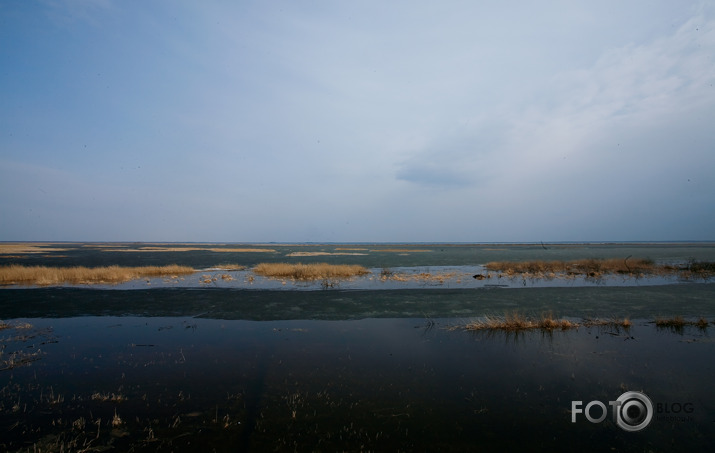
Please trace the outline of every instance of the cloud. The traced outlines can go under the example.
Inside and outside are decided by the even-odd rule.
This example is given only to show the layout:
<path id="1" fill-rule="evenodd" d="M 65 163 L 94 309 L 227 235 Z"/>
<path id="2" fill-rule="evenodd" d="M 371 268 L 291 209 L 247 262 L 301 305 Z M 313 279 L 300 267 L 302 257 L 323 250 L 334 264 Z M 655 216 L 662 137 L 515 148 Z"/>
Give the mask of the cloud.
<path id="1" fill-rule="evenodd" d="M 715 105 L 715 61 L 711 56 L 711 49 L 715 48 L 715 21 L 698 16 L 688 21 L 672 34 L 638 46 L 628 45 L 608 50 L 590 68 L 554 74 L 543 86 L 541 95 L 504 107 L 510 112 L 503 115 L 509 122 L 499 151 L 489 165 L 497 175 L 493 180 L 523 186 L 536 179 L 550 178 L 554 185 L 571 173 L 592 178 L 602 178 L 607 167 L 615 164 L 635 172 L 670 152 L 664 148 L 661 154 L 654 153 L 652 148 L 641 146 L 627 146 L 636 138 L 628 130 L 637 131 L 641 138 L 660 132 L 676 119 L 693 116 L 691 135 L 702 130 L 701 121 L 695 120 Z M 676 150 L 680 157 L 703 151 L 699 148 Z M 677 120 L 682 129 L 676 132 L 678 137 L 688 134 L 686 125 Z"/>
<path id="2" fill-rule="evenodd" d="M 708 123 L 715 113 L 715 62 L 710 54 L 715 45 L 715 21 L 701 14 L 688 20 L 670 33 L 636 45 L 632 43 L 608 49 L 584 68 L 558 72 L 541 80 L 533 94 L 491 107 L 492 116 L 482 114 L 469 122 L 461 122 L 451 133 L 438 135 L 413 148 L 396 166 L 396 178 L 427 190 L 437 188 L 452 191 L 457 199 L 468 200 L 473 214 L 465 217 L 457 202 L 448 208 L 438 197 L 421 199 L 432 210 L 468 223 L 489 212 L 486 224 L 510 237 L 557 240 L 593 238 L 670 239 L 677 230 L 688 238 L 707 238 L 713 223 L 715 185 L 706 173 L 715 166 L 715 154 L 711 153 L 715 135 Z M 419 224 L 443 231 L 433 219 Z"/>
<path id="3" fill-rule="evenodd" d="M 396 163 L 395 179 L 426 187 L 451 189 L 473 187 L 480 188 L 494 182 L 491 173 L 493 162 L 498 160 L 507 130 L 508 124 L 495 118 L 477 117 L 463 120 L 461 124 L 448 133 L 437 137 L 413 150 L 408 151 L 408 157 Z"/>

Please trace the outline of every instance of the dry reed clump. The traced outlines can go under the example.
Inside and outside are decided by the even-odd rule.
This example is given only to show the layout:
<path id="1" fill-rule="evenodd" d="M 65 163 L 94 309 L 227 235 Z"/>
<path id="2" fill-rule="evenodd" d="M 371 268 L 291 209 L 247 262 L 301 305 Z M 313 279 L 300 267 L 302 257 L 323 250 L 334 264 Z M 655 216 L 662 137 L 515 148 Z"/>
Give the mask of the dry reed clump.
<path id="1" fill-rule="evenodd" d="M 297 280 L 313 280 L 337 278 L 348 278 L 368 274 L 368 270 L 362 266 L 358 265 L 337 265 L 325 263 L 315 263 L 307 264 L 297 263 L 293 264 L 289 263 L 260 263 L 253 268 L 253 272 L 263 276 L 277 278 L 289 278 Z"/>
<path id="2" fill-rule="evenodd" d="M 642 274 L 661 274 L 672 273 L 674 268 L 656 265 L 652 260 L 644 259 L 633 259 L 629 257 L 624 259 L 617 258 L 607 259 L 585 259 L 566 261 L 547 261 L 541 260 L 518 262 L 503 261 L 486 263 L 485 267 L 489 270 L 502 272 L 508 276 L 519 274 L 546 275 L 551 274 L 584 275 L 593 277 L 612 273 L 633 275 Z"/>
<path id="3" fill-rule="evenodd" d="M 380 274 L 380 280 L 385 281 L 390 280 L 404 282 L 415 281 L 425 283 L 436 283 L 443 284 L 445 281 L 460 277 L 466 274 L 453 271 L 449 272 L 429 273 L 423 272 L 414 274 L 394 272 L 388 269 L 383 269 Z"/>
<path id="4" fill-rule="evenodd" d="M 580 327 L 591 327 L 595 326 L 604 327 L 612 327 L 628 329 L 633 325 L 630 320 L 626 318 L 621 320 L 617 319 L 604 320 L 600 319 L 587 319 L 580 323 L 566 319 L 555 319 L 552 314 L 542 315 L 539 319 L 530 318 L 517 313 L 511 313 L 501 317 L 496 317 L 488 316 L 484 318 L 467 323 L 463 328 L 467 330 L 478 331 L 476 330 L 515 332 L 530 330 L 542 330 L 547 331 L 576 329 Z"/>
<path id="5" fill-rule="evenodd" d="M 711 277 L 715 276 L 715 262 L 699 261 L 692 261 L 684 267 L 680 269 L 682 277 L 687 279 L 694 278 L 700 278 L 707 279 Z"/>
<path id="6" fill-rule="evenodd" d="M 668 328 L 676 330 L 682 330 L 686 326 L 693 326 L 697 327 L 701 329 L 706 329 L 709 325 L 709 321 L 703 317 L 701 317 L 697 320 L 687 320 L 681 316 L 677 316 L 669 318 L 664 318 L 660 317 L 655 319 L 655 323 L 656 327 L 661 328 Z"/>
<path id="7" fill-rule="evenodd" d="M 362 256 L 367 255 L 366 253 L 348 252 L 292 252 L 285 255 L 288 257 L 296 257 L 319 256 L 341 256 L 339 255 L 346 256 Z"/>
<path id="8" fill-rule="evenodd" d="M 432 250 L 419 249 L 409 248 L 387 248 L 383 249 L 372 249 L 369 251 L 374 252 L 378 252 L 401 253 L 405 253 L 420 252 L 418 253 L 427 252 L 431 252 Z"/>
<path id="9" fill-rule="evenodd" d="M 587 319 L 583 321 L 582 325 L 586 327 L 612 327 L 628 329 L 632 326 L 632 322 L 628 318 L 620 319 L 613 318 L 611 319 Z"/>
<path id="10" fill-rule="evenodd" d="M 0 255 L 17 254 L 23 255 L 26 254 L 38 254 L 51 252 L 66 251 L 69 249 L 64 248 L 48 247 L 53 244 L 39 243 L 4 243 L 0 245 Z"/>
<path id="11" fill-rule="evenodd" d="M 8 266 L 0 266 L 0 285 L 21 284 L 40 285 L 40 286 L 66 283 L 73 284 L 83 284 L 104 283 L 115 284 L 145 277 L 151 277 L 172 276 L 190 274 L 196 272 L 192 267 L 176 265 L 131 267 L 111 266 L 93 268 L 81 267 L 55 267 L 10 265 Z"/>
<path id="12" fill-rule="evenodd" d="M 581 324 L 565 319 L 554 319 L 552 315 L 545 315 L 538 319 L 531 319 L 517 313 L 506 314 L 504 317 L 486 317 L 482 319 L 470 322 L 463 327 L 467 330 L 474 330 L 503 331 L 512 332 L 528 330 L 566 330 L 578 328 Z"/>

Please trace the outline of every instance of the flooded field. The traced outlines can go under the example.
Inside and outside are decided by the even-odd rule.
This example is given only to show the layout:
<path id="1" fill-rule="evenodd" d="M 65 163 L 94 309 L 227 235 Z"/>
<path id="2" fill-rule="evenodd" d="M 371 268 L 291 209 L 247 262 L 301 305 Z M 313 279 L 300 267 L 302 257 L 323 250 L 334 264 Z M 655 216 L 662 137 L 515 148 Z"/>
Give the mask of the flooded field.
<path id="1" fill-rule="evenodd" d="M 202 269 L 201 273 L 178 280 L 139 280 L 125 286 L 83 285 L 44 287 L 7 287 L 0 290 L 0 451 L 457 451 L 496 450 L 703 451 L 715 440 L 715 286 L 708 280 L 649 281 L 645 279 L 526 281 L 519 279 L 492 286 L 471 277 L 489 261 L 503 260 L 643 257 L 673 263 L 714 259 L 715 248 L 709 244 L 534 245 L 376 245 L 354 244 L 310 245 L 55 244 L 18 248 L 0 257 L 0 263 L 57 266 L 153 265 L 182 264 Z M 341 281 L 335 286 L 256 278 L 250 286 L 245 277 L 202 284 L 199 276 L 228 263 L 249 268 L 260 262 L 284 262 L 292 252 L 302 261 L 360 264 L 371 269 L 374 280 Z M 466 331 L 468 321 L 507 313 L 537 316 L 547 313 L 566 319 L 629 319 L 630 327 L 584 325 L 571 330 L 499 331 Z M 643 392 L 652 402 L 649 426 L 634 432 L 623 430 L 613 418 L 610 403 L 629 390 Z M 382 268 L 413 275 L 462 269 L 464 276 L 436 281 L 381 281 Z M 656 320 L 681 318 L 686 324 L 656 325 Z M 601 402 L 609 411 L 600 423 L 601 409 L 591 401 Z M 330 255 L 326 253 L 365 253 L 360 255 Z"/>

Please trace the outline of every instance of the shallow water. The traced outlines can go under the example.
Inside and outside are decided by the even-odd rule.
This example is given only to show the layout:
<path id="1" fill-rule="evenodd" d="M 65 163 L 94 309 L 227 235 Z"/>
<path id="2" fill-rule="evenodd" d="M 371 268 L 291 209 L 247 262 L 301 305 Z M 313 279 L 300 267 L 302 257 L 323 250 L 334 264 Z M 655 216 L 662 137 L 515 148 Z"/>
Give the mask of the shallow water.
<path id="1" fill-rule="evenodd" d="M 528 315 L 551 314 L 558 317 L 591 318 L 636 318 L 653 319 L 658 316 L 715 317 L 715 285 L 708 283 L 632 287 L 512 288 L 449 289 L 363 290 L 273 291 L 211 288 L 199 289 L 175 289 L 107 290 L 88 288 L 51 288 L 0 290 L 0 311 L 5 319 L 36 317 L 119 316 L 183 316 L 201 318 L 251 320 L 343 320 L 373 318 L 447 318 L 465 319 L 488 315 L 501 315 L 515 311 Z"/>
<path id="2" fill-rule="evenodd" d="M 680 333 L 657 329 L 646 320 L 636 320 L 629 331 L 593 328 L 548 334 L 537 331 L 516 336 L 449 330 L 455 319 L 370 319 L 346 321 L 248 321 L 166 317 L 105 316 L 56 319 L 25 319 L 44 334 L 9 345 L 41 348 L 42 359 L 0 375 L 0 428 L 4 433 L 0 445 L 12 451 L 35 444 L 44 447 L 92 442 L 136 451 L 251 450 L 300 450 L 457 451 L 504 448 L 566 450 L 583 447 L 593 450 L 644 451 L 672 451 L 672 445 L 702 451 L 712 440 L 715 415 L 715 392 L 712 388 L 714 343 L 707 331 L 689 327 Z M 693 408 L 674 422 L 660 412 L 645 430 L 635 433 L 624 432 L 609 419 L 596 425 L 583 418 L 571 423 L 571 400 L 614 400 L 626 390 L 641 390 L 660 406 Z M 115 415 L 122 420 L 112 427 Z"/>
<path id="3" fill-rule="evenodd" d="M 0 451 L 78 451 L 111 447 L 118 451 L 423 451 L 526 450 L 705 451 L 715 441 L 714 324 L 706 328 L 657 329 L 655 317 L 705 318 L 715 322 L 715 286 L 712 282 L 666 279 L 474 280 L 487 261 L 501 260 L 647 257 L 665 263 L 685 263 L 692 259 L 715 261 L 715 245 L 701 244 L 595 244 L 467 245 L 461 244 L 185 245 L 204 250 L 176 251 L 178 244 L 59 244 L 65 250 L 11 257 L 0 255 L 0 264 L 85 265 L 186 264 L 207 270 L 184 279 L 143 279 L 123 285 L 0 289 L 0 318 L 13 326 L 0 332 Z M 225 273 L 209 268 L 228 263 L 250 266 L 264 261 L 327 262 L 365 265 L 372 275 L 328 286 L 257 278 L 248 283 L 245 271 L 229 271 L 235 279 L 200 284 L 201 273 Z M 595 328 L 514 334 L 454 330 L 473 318 L 514 312 L 534 317 L 546 313 L 579 321 L 583 318 L 631 318 L 631 329 Z M 608 417 L 601 423 L 591 423 L 581 414 L 571 423 L 571 400 L 612 402 L 627 390 L 644 391 L 654 402 L 652 423 L 640 432 L 625 432 Z M 406 274 L 451 274 L 441 281 L 381 281 L 382 268 Z M 272 252 L 218 251 L 246 247 L 271 248 Z M 358 255 L 293 256 L 297 253 L 362 253 Z M 147 246 L 165 247 L 171 251 L 135 251 Z"/>
<path id="4" fill-rule="evenodd" d="M 124 266 L 181 264 L 200 269 L 206 269 L 228 263 L 250 267 L 262 262 L 325 262 L 341 264 L 357 264 L 370 268 L 415 267 L 426 266 L 479 266 L 491 261 L 566 260 L 585 258 L 649 258 L 661 263 L 685 263 L 691 260 L 715 260 L 715 243 L 699 242 L 695 243 L 595 243 L 579 244 L 571 243 L 549 244 L 345 244 L 157 244 L 143 243 L 139 244 L 123 243 L 116 244 L 72 243 L 47 244 L 44 248 L 57 249 L 52 251 L 27 253 L 16 252 L 0 254 L 0 264 L 48 265 L 61 266 L 102 266 L 113 264 Z M 323 253 L 326 255 L 296 256 L 301 253 Z M 263 250 L 259 252 L 233 251 L 246 249 Z"/>

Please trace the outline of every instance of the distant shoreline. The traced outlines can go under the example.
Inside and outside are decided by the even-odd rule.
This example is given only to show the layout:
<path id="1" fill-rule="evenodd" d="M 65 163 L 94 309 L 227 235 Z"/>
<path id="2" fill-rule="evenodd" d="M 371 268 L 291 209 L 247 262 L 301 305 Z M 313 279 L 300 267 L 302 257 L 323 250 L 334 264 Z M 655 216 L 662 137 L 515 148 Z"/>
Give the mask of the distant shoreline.
<path id="1" fill-rule="evenodd" d="M 302 242 L 298 241 L 276 242 L 259 241 L 255 242 L 247 241 L 223 241 L 209 242 L 203 241 L 199 242 L 185 241 L 61 241 L 0 241 L 0 245 L 47 245 L 60 244 L 121 245 L 163 245 L 218 246 L 222 245 L 227 246 L 245 245 L 254 246 L 335 246 L 339 245 L 384 246 L 408 245 L 419 246 L 484 246 L 507 245 L 511 246 L 572 245 L 665 245 L 673 244 L 678 245 L 694 244 L 699 245 L 715 244 L 715 239 L 710 240 L 673 240 L 651 241 L 539 241 L 452 242 L 444 241 L 431 242 L 411 241 L 330 241 L 318 242 L 310 241 Z"/>

